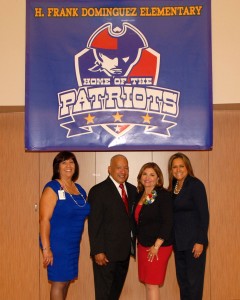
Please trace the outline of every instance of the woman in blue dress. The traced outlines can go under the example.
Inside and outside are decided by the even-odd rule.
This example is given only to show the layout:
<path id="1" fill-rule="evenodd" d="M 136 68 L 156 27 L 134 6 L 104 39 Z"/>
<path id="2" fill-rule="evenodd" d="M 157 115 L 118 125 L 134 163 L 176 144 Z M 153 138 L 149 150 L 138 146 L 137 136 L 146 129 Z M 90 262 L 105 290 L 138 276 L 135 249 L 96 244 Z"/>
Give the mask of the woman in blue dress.
<path id="1" fill-rule="evenodd" d="M 53 173 L 52 180 L 45 185 L 40 201 L 40 239 L 43 256 L 43 266 L 48 270 L 48 279 L 51 283 L 50 300 L 66 299 L 70 282 L 78 277 L 78 263 L 80 251 L 80 243 L 84 227 L 84 222 L 90 211 L 90 206 L 86 199 L 86 192 L 79 184 L 75 183 L 79 174 L 79 166 L 74 154 L 67 151 L 62 151 L 54 158 L 53 165 Z"/>

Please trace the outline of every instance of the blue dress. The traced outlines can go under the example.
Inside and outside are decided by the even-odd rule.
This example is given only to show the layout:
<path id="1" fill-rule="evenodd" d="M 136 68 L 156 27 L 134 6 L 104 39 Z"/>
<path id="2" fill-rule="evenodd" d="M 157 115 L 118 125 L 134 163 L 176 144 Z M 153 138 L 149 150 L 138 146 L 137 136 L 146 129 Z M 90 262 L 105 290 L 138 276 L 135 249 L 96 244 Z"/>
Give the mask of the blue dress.
<path id="1" fill-rule="evenodd" d="M 80 185 L 75 183 L 79 191 L 83 195 L 72 195 L 72 197 L 65 191 L 65 199 L 60 199 L 64 197 L 59 196 L 58 192 L 61 188 L 60 184 L 56 179 L 47 183 L 44 188 L 49 187 L 56 193 L 58 198 L 50 223 L 51 228 L 50 233 L 50 244 L 53 255 L 53 265 L 48 267 L 48 280 L 53 281 L 64 282 L 72 280 L 78 277 L 78 263 L 80 251 L 80 243 L 84 227 L 84 222 L 90 211 L 90 206 L 87 201 L 85 205 L 84 199 L 86 199 L 86 192 Z M 73 201 L 75 200 L 78 204 L 78 205 Z"/>

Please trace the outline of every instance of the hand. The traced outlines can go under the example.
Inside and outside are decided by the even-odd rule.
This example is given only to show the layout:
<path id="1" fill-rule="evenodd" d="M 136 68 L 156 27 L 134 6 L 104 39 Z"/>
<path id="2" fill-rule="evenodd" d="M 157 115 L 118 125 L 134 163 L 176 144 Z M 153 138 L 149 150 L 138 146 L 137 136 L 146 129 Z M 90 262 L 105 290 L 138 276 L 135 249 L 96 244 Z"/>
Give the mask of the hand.
<path id="1" fill-rule="evenodd" d="M 201 255 L 203 251 L 203 244 L 199 244 L 197 242 L 196 245 L 195 243 L 192 251 L 194 258 L 199 258 L 200 254 Z"/>
<path id="2" fill-rule="evenodd" d="M 51 265 L 52 267 L 53 263 L 53 254 L 50 248 L 49 249 L 43 250 L 43 267 L 45 268 L 49 265 Z"/>
<path id="3" fill-rule="evenodd" d="M 95 261 L 98 265 L 102 266 L 106 265 L 109 261 L 104 253 L 98 253 L 100 254 L 96 254 L 94 257 Z"/>
<path id="4" fill-rule="evenodd" d="M 160 250 L 153 247 L 155 246 L 153 246 L 145 251 L 149 252 L 148 253 L 147 255 L 148 261 L 152 262 L 154 258 L 155 256 L 158 261 L 158 250 Z"/>

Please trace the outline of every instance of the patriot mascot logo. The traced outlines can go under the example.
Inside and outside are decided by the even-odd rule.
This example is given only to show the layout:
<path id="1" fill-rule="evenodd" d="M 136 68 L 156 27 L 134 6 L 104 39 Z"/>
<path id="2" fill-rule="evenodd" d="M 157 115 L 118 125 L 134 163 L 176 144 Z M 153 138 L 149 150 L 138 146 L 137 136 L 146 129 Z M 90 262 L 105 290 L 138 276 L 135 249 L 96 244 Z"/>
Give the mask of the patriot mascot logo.
<path id="1" fill-rule="evenodd" d="M 141 31 L 130 23 L 123 22 L 121 27 L 113 27 L 113 23 L 106 23 L 95 30 L 88 40 L 85 48 L 75 55 L 75 69 L 78 89 L 72 89 L 58 93 L 59 109 L 58 118 L 62 123 L 59 125 L 67 130 L 67 138 L 78 136 L 85 134 L 100 133 L 110 134 L 115 140 L 132 130 L 141 130 L 145 133 L 158 135 L 168 137 L 170 136 L 170 128 L 178 124 L 171 118 L 177 118 L 179 111 L 179 102 L 180 92 L 170 89 L 162 88 L 157 86 L 158 78 L 160 70 L 160 53 L 149 47 L 147 39 Z"/>

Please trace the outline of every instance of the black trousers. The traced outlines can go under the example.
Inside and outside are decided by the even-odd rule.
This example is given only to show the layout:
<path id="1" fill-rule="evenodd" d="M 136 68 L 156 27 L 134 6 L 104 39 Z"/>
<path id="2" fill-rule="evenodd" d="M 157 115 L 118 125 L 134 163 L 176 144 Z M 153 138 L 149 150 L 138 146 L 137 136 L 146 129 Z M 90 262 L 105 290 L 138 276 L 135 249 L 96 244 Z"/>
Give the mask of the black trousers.
<path id="1" fill-rule="evenodd" d="M 94 280 L 95 290 L 95 300 L 118 300 L 120 296 L 126 277 L 128 270 L 130 256 L 127 260 L 123 261 L 114 262 L 110 262 L 105 266 L 100 266 L 93 261 Z"/>
<path id="2" fill-rule="evenodd" d="M 193 255 L 192 250 L 180 251 L 174 251 L 175 258 L 176 272 L 178 282 L 180 289 L 180 300 L 201 300 L 202 298 L 204 281 L 204 277 L 206 258 L 206 250 L 203 251 L 199 258 L 194 258 Z"/>

